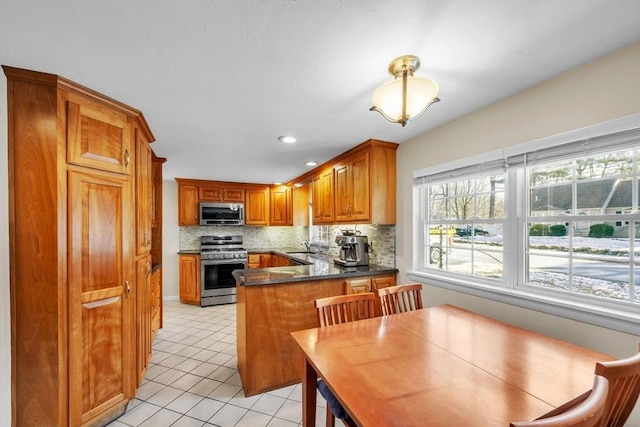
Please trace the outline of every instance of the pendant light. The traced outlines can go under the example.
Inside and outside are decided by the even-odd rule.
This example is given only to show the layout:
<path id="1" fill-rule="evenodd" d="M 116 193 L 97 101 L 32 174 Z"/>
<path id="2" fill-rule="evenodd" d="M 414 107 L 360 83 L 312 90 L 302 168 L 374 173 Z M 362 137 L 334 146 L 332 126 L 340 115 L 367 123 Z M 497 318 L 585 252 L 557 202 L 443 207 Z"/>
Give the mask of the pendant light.
<path id="1" fill-rule="evenodd" d="M 369 110 L 379 112 L 384 117 L 391 122 L 400 124 L 404 127 L 406 123 L 419 117 L 432 104 L 440 101 L 438 96 L 439 87 L 437 83 L 427 78 L 414 76 L 414 72 L 420 68 L 420 59 L 413 55 L 405 55 L 393 60 L 389 65 L 388 71 L 395 79 L 377 88 L 372 97 L 373 106 Z"/>

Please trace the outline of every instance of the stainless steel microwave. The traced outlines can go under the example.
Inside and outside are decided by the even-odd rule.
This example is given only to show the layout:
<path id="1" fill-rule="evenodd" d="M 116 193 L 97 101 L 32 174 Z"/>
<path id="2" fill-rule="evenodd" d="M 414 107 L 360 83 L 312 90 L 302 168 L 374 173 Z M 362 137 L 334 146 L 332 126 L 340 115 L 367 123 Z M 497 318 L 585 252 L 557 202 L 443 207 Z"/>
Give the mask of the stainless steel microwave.
<path id="1" fill-rule="evenodd" d="M 225 203 L 199 202 L 199 221 L 200 225 L 244 225 L 244 204 L 240 203 Z"/>

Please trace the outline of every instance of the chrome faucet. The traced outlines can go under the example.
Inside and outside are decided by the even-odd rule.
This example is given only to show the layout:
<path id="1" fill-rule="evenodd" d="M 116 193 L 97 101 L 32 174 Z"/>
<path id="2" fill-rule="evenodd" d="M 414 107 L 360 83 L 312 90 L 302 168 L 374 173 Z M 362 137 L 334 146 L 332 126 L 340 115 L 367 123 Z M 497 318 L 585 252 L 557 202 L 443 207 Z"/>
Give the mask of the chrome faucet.
<path id="1" fill-rule="evenodd" d="M 310 252 L 311 250 L 311 246 L 309 241 L 307 240 L 306 240 L 301 244 L 305 245 L 307 251 Z"/>

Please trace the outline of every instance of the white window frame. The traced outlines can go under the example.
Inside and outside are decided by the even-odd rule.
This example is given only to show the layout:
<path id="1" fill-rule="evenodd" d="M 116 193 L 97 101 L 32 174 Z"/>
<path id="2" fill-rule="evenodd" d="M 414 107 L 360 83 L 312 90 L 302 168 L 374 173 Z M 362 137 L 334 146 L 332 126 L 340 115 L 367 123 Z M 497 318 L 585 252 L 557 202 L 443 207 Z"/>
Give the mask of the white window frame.
<path id="1" fill-rule="evenodd" d="M 519 232 L 526 217 L 514 194 L 518 191 L 517 185 L 508 185 L 505 196 L 508 212 L 517 212 L 518 221 L 507 221 L 506 227 L 513 227 L 509 231 L 516 239 L 506 240 L 503 250 L 504 264 L 503 279 L 498 284 L 494 278 L 486 280 L 478 276 L 465 275 L 434 269 L 421 270 L 421 261 L 425 250 L 423 213 L 425 209 L 424 185 L 413 185 L 413 224 L 414 236 L 412 269 L 407 272 L 409 278 L 414 281 L 476 296 L 579 321 L 635 335 L 640 331 L 640 307 L 635 303 L 604 300 L 592 300 L 579 296 L 531 286 L 516 286 L 520 281 L 517 275 L 524 271 L 525 256 L 507 245 L 516 244 L 518 248 L 525 248 L 524 235 Z M 413 172 L 414 179 L 476 165 L 480 165 L 538 150 L 595 137 L 633 129 L 640 128 L 640 113 L 630 116 L 599 124 L 578 130 L 537 140 L 495 151 L 419 170 Z M 524 179 L 522 171 L 510 171 L 508 179 L 517 179 L 519 186 Z"/>

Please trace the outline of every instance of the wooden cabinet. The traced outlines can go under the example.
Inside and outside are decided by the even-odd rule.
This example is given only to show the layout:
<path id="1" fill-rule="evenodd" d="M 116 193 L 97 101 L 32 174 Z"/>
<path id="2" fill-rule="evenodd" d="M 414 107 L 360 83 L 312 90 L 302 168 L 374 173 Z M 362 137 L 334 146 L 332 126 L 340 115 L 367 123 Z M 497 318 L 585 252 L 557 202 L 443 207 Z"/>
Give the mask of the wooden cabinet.
<path id="1" fill-rule="evenodd" d="M 81 425 L 87 423 L 109 409 L 116 402 L 126 403 L 133 392 L 133 378 L 126 374 L 131 371 L 133 350 L 131 338 L 135 332 L 132 325 L 135 295 L 131 295 L 133 279 L 131 272 L 132 249 L 131 242 L 126 236 L 132 232 L 133 227 L 131 189 L 131 181 L 98 172 L 69 171 L 69 302 L 69 419 L 69 425 Z"/>
<path id="2" fill-rule="evenodd" d="M 270 225 L 279 226 L 285 226 L 292 225 L 293 221 L 292 206 L 292 197 L 291 188 L 287 186 L 281 185 L 282 186 L 271 187 L 269 191 L 270 197 Z"/>
<path id="3" fill-rule="evenodd" d="M 144 131 L 146 144 L 152 141 L 141 112 L 56 75 L 5 67 L 7 77 L 9 170 L 20 172 L 9 175 L 9 204 L 10 276 L 12 347 L 12 423 L 17 426 L 64 426 L 106 425 L 125 411 L 127 403 L 135 396 L 137 307 L 136 234 L 136 153 L 131 144 L 134 125 Z"/>
<path id="4" fill-rule="evenodd" d="M 67 150 L 67 163 L 129 175 L 133 154 L 131 148 L 131 132 L 127 114 L 95 101 L 69 92 L 66 104 Z"/>
<path id="5" fill-rule="evenodd" d="M 269 188 L 266 186 L 261 186 L 257 187 L 249 187 L 245 189 L 245 225 L 262 225 L 264 226 L 269 225 Z"/>
<path id="6" fill-rule="evenodd" d="M 151 342 L 152 344 L 159 330 L 162 326 L 162 279 L 161 268 L 157 268 L 152 274 L 151 279 L 151 299 L 150 303 L 151 319 Z"/>
<path id="7" fill-rule="evenodd" d="M 370 220 L 369 158 L 369 152 L 363 152 L 346 159 L 344 163 L 335 167 L 335 218 L 337 222 L 358 222 Z"/>
<path id="8" fill-rule="evenodd" d="M 200 305 L 200 255 L 179 255 L 179 284 L 180 302 L 195 305 Z"/>
<path id="9" fill-rule="evenodd" d="M 248 254 L 248 268 L 252 269 L 255 268 L 268 268 L 272 266 L 272 254 L 268 253 L 263 253 L 259 254 Z"/>
<path id="10" fill-rule="evenodd" d="M 301 186 L 293 188 L 292 195 L 292 217 L 293 215 L 292 225 L 297 226 L 309 226 L 310 224 L 310 184 L 306 184 Z"/>
<path id="11" fill-rule="evenodd" d="M 367 278 L 363 279 L 350 279 L 344 281 L 344 294 L 349 295 L 347 294 L 352 294 L 373 292 L 372 288 L 371 279 Z"/>
<path id="12" fill-rule="evenodd" d="M 136 342 L 137 346 L 136 357 L 136 375 L 137 387 L 141 384 L 151 357 L 152 334 L 151 323 L 151 256 L 149 255 L 139 259 L 136 263 L 136 287 L 135 291 L 136 305 Z"/>
<path id="13" fill-rule="evenodd" d="M 204 186 L 199 186 L 199 201 L 220 202 L 244 202 L 244 190 L 242 186 L 238 185 L 233 186 L 231 185 L 208 185 Z"/>
<path id="14" fill-rule="evenodd" d="M 255 286 L 237 286 L 237 363 L 245 395 L 249 396 L 300 382 L 303 374 L 303 353 L 289 334 L 293 331 L 318 327 L 317 311 L 314 306 L 314 300 L 343 294 L 344 288 L 344 279 L 335 278 Z M 380 279 L 384 277 L 395 281 L 395 273 L 386 274 L 358 277 L 352 279 L 364 279 L 371 283 L 373 278 Z M 381 314 L 380 302 L 376 299 L 376 312 Z M 262 280 L 256 276 L 254 280 Z"/>
<path id="15" fill-rule="evenodd" d="M 319 172 L 313 179 L 312 184 L 312 201 L 313 223 L 316 224 L 325 224 L 334 222 L 334 171 L 332 167 L 329 167 Z"/>
<path id="16" fill-rule="evenodd" d="M 151 233 L 152 217 L 153 212 L 152 175 L 152 152 L 149 144 L 141 128 L 135 127 L 134 132 L 135 158 L 136 171 L 135 175 L 136 179 L 136 254 L 141 255 L 145 254 L 151 250 L 152 237 Z"/>
<path id="17" fill-rule="evenodd" d="M 183 185 L 179 183 L 178 188 L 178 222 L 180 226 L 193 225 L 199 225 L 198 198 L 198 187 L 194 185 Z"/>

